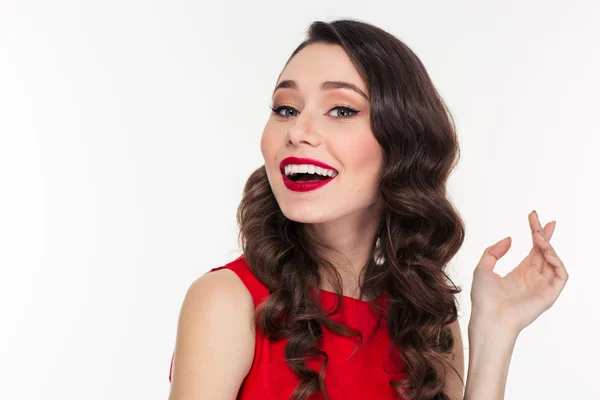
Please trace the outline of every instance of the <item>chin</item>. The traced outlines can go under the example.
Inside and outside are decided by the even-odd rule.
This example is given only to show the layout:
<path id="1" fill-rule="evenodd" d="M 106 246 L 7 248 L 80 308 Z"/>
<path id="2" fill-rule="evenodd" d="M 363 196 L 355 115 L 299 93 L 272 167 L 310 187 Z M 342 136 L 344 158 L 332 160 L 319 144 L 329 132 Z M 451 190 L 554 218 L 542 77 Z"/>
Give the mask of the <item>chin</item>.
<path id="1" fill-rule="evenodd" d="M 335 215 L 329 210 L 321 208 L 322 209 L 317 209 L 314 207 L 304 207 L 300 206 L 280 207 L 284 216 L 290 220 L 300 223 L 311 224 L 322 223 L 331 221 L 337 219 Z"/>

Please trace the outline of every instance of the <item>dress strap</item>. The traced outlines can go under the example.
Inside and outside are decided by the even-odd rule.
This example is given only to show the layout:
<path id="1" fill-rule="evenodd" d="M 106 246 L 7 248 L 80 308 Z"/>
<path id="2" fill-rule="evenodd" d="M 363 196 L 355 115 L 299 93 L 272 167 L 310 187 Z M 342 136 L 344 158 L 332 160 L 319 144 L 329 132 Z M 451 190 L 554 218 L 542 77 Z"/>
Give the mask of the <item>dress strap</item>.
<path id="1" fill-rule="evenodd" d="M 267 288 L 253 273 L 247 263 L 243 255 L 241 255 L 236 259 L 223 266 L 211 269 L 210 272 L 226 268 L 231 270 L 237 274 L 240 279 L 244 284 L 252 296 L 256 307 L 269 296 L 269 292 Z"/>

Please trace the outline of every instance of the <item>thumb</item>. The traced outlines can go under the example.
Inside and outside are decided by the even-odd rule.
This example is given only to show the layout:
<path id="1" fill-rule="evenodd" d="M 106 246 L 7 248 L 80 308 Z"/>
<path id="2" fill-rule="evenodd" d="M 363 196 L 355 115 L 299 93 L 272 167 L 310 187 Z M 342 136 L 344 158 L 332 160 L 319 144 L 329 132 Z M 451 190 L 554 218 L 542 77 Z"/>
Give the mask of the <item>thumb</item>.
<path id="1" fill-rule="evenodd" d="M 475 269 L 475 271 L 479 270 L 492 271 L 496 264 L 499 259 L 506 254 L 510 247 L 513 240 L 509 236 L 501 240 L 490 247 L 486 248 L 480 260 Z"/>

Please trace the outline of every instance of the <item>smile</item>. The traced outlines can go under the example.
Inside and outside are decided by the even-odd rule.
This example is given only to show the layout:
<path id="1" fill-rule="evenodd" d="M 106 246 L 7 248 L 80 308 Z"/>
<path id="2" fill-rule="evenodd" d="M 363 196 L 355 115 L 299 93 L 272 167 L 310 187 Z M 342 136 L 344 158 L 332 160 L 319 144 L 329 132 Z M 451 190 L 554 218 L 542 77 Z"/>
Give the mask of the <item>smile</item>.
<path id="1" fill-rule="evenodd" d="M 306 158 L 288 157 L 281 162 L 280 169 L 285 186 L 290 190 L 298 192 L 303 192 L 315 190 L 325 185 L 335 178 L 338 174 L 337 170 L 326 164 L 317 160 Z"/>

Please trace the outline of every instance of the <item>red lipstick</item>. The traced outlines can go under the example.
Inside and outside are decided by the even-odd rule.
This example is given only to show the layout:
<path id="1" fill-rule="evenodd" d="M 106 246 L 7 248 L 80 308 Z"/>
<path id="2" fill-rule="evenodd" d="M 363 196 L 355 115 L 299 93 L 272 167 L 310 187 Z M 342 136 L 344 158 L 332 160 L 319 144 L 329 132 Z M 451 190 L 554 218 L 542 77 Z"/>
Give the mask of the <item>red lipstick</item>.
<path id="1" fill-rule="evenodd" d="M 320 161 L 308 158 L 286 157 L 280 164 L 280 170 L 285 186 L 290 190 L 297 192 L 305 192 L 318 189 L 333 180 L 335 176 L 327 178 L 322 180 L 302 182 L 295 182 L 288 178 L 285 173 L 285 166 L 291 164 L 300 165 L 304 164 L 313 165 L 323 168 L 337 171 L 336 169 Z"/>

